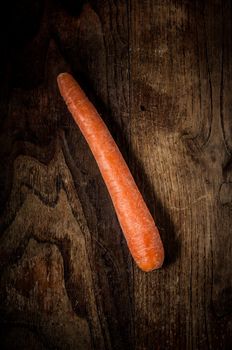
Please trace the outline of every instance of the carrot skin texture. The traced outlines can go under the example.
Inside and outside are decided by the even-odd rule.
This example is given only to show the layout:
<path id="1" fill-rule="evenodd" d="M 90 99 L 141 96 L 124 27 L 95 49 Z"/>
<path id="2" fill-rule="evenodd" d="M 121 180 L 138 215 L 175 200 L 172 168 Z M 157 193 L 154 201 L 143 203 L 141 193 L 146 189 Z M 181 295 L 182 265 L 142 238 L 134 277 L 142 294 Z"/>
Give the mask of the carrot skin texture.
<path id="1" fill-rule="evenodd" d="M 142 270 L 147 272 L 161 267 L 164 260 L 164 248 L 158 230 L 150 213 L 137 187 L 129 169 L 109 131 L 102 119 L 79 85 L 69 73 L 61 73 L 57 78 L 58 86 L 61 94 L 66 103 L 68 108 L 86 140 L 94 156 L 110 195 L 120 224 L 128 245 L 130 251 L 137 264 Z"/>

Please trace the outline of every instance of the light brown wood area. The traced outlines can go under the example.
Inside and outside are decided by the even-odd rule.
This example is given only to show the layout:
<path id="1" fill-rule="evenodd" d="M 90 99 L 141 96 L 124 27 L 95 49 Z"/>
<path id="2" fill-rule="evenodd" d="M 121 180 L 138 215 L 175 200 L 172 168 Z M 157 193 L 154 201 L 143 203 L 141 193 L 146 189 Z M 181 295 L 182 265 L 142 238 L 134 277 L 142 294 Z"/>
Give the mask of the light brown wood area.
<path id="1" fill-rule="evenodd" d="M 151 350 L 230 349 L 232 341 L 232 243 L 231 239 L 232 181 L 232 1 L 117 0 L 80 1 L 68 0 L 9 1 L 7 10 L 1 12 L 0 121 L 1 125 L 0 154 L 1 233 L 0 238 L 0 349 L 42 349 Z M 58 91 L 56 77 L 62 71 L 70 71 L 79 82 L 104 119 L 123 154 L 160 230 L 166 253 L 165 265 L 162 269 L 149 273 L 142 272 L 133 263 L 107 191 L 94 159 L 83 137 L 71 117 Z"/>

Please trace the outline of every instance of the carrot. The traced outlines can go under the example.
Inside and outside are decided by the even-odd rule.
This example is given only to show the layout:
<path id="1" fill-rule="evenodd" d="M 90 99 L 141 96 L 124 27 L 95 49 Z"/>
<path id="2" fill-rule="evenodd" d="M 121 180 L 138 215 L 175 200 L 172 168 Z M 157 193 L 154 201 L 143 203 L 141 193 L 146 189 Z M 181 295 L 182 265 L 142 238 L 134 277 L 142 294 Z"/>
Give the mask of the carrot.
<path id="1" fill-rule="evenodd" d="M 68 108 L 86 140 L 94 156 L 110 195 L 120 224 L 128 245 L 130 251 L 134 259 L 140 268 L 144 271 L 150 271 L 158 268 L 162 266 L 164 258 L 164 251 L 161 239 L 158 230 L 150 213 L 137 187 L 129 169 L 109 131 L 94 107 L 72 76 L 67 73 L 61 73 L 57 79 L 60 92 L 66 103 Z"/>

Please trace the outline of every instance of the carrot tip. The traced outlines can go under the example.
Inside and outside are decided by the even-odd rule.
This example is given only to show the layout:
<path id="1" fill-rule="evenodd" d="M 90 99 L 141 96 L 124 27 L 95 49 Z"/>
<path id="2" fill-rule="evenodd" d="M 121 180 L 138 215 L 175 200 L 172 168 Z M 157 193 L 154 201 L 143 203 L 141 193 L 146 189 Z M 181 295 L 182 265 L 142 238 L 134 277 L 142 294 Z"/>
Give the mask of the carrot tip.
<path id="1" fill-rule="evenodd" d="M 139 268 L 145 272 L 149 272 L 155 270 L 156 270 L 162 267 L 164 260 L 164 251 L 162 251 L 158 257 L 144 261 L 140 262 L 137 261 Z"/>
<path id="2" fill-rule="evenodd" d="M 59 73 L 57 77 L 57 81 L 59 82 L 62 78 L 69 75 L 69 73 L 65 72 L 61 72 L 63 73 Z"/>
<path id="3" fill-rule="evenodd" d="M 161 263 L 154 265 L 148 264 L 144 264 L 146 265 L 140 264 L 138 265 L 141 270 L 145 272 L 150 272 L 154 270 L 156 270 L 162 267 L 163 263 L 159 264 Z"/>

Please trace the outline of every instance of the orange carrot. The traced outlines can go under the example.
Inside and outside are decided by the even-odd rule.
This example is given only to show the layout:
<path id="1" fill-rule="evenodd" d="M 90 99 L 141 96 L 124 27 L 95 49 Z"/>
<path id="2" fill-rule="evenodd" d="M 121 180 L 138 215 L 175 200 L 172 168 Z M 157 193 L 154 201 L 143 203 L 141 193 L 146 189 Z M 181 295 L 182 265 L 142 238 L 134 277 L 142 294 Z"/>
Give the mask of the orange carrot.
<path id="1" fill-rule="evenodd" d="M 118 148 L 105 124 L 78 84 L 70 74 L 66 73 L 61 73 L 57 79 L 60 92 L 66 103 L 76 123 L 79 127 L 89 146 L 94 156 L 109 192 L 120 224 L 132 256 L 140 268 L 144 271 L 150 271 L 158 268 L 162 266 L 164 258 L 164 251 L 161 239 L 158 230 L 150 213 L 137 187 L 129 169 Z"/>

